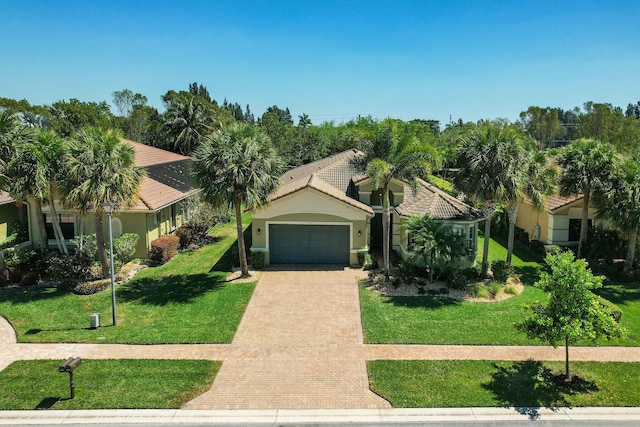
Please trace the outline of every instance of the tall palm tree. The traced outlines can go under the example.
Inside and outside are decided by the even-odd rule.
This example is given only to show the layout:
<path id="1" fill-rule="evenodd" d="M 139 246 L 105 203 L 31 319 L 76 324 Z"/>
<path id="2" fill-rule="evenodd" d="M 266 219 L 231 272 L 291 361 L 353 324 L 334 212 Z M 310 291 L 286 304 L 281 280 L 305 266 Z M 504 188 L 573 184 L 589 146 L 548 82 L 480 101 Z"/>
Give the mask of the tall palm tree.
<path id="1" fill-rule="evenodd" d="M 35 207 L 42 256 L 48 247 L 48 242 L 42 210 L 43 203 L 50 206 L 53 230 L 59 252 L 68 254 L 59 222 L 54 201 L 56 188 L 56 182 L 61 170 L 61 158 L 64 152 L 64 143 L 53 131 L 39 131 L 35 141 L 26 142 L 17 147 L 8 167 L 8 172 L 11 177 L 10 194 L 17 200 L 30 201 Z"/>
<path id="2" fill-rule="evenodd" d="M 558 163 L 562 170 L 560 185 L 560 191 L 563 196 L 583 194 L 583 205 L 581 219 L 580 235 L 577 254 L 579 259 L 587 239 L 588 223 L 588 213 L 591 197 L 596 193 L 602 192 L 610 186 L 610 178 L 615 162 L 615 154 L 611 145 L 602 143 L 598 140 L 582 138 L 574 141 L 563 150 L 558 157 Z"/>
<path id="3" fill-rule="evenodd" d="M 514 173 L 517 177 L 515 182 L 522 186 L 511 196 L 507 202 L 509 226 L 506 263 L 511 266 L 513 252 L 515 228 L 519 204 L 526 198 L 529 200 L 535 209 L 540 210 L 544 208 L 547 198 L 555 193 L 556 189 L 557 177 L 556 168 L 548 164 L 546 154 L 532 146 L 527 147 L 523 146 L 521 150 L 515 153 L 512 160 L 516 166 Z"/>
<path id="4" fill-rule="evenodd" d="M 598 215 L 609 220 L 627 235 L 627 251 L 624 264 L 624 271 L 630 271 L 632 267 L 635 256 L 638 232 L 640 225 L 640 157 L 637 153 L 634 157 L 625 158 L 614 170 L 611 178 L 612 184 L 603 194 L 597 194 L 594 201 L 598 209 Z"/>
<path id="5" fill-rule="evenodd" d="M 120 208 L 134 205 L 144 173 L 144 169 L 135 165 L 135 153 L 133 148 L 120 139 L 121 135 L 118 130 L 94 128 L 87 128 L 78 133 L 77 139 L 71 140 L 66 154 L 63 158 L 65 173 L 61 180 L 64 203 L 79 210 L 81 214 L 94 210 L 97 252 L 97 257 L 101 264 L 103 274 L 106 278 L 109 271 L 106 253 L 102 224 L 104 211 L 103 202 L 114 201 Z"/>
<path id="6" fill-rule="evenodd" d="M 33 140 L 34 136 L 33 130 L 24 125 L 14 117 L 5 111 L 0 111 L 0 191 L 9 191 L 11 182 L 11 178 L 8 169 L 8 165 L 15 153 L 16 148 L 28 142 Z M 0 275 L 6 274 L 6 267 L 2 250 L 0 250 Z"/>
<path id="7" fill-rule="evenodd" d="M 197 100 L 194 95 L 188 98 L 180 98 L 171 103 L 165 114 L 165 119 L 164 126 L 169 136 L 173 141 L 173 149 L 183 154 L 188 155 L 195 149 L 196 149 L 204 137 L 211 131 L 213 122 L 212 113 L 203 103 Z"/>
<path id="8" fill-rule="evenodd" d="M 426 178 L 431 171 L 431 167 L 438 162 L 438 156 L 435 148 L 419 140 L 413 135 L 405 133 L 401 136 L 394 121 L 388 120 L 378 124 L 374 130 L 363 140 L 362 149 L 365 155 L 353 158 L 352 165 L 358 172 L 365 173 L 371 182 L 374 189 L 379 190 L 382 195 L 383 212 L 382 217 L 383 253 L 385 278 L 389 278 L 390 226 L 390 207 L 389 186 L 393 180 L 401 180 L 408 184 L 413 192 L 417 192 L 419 185 L 417 178 Z"/>
<path id="9" fill-rule="evenodd" d="M 266 135 L 257 127 L 241 123 L 234 123 L 207 136 L 194 154 L 193 167 L 193 174 L 202 189 L 204 199 L 215 206 L 225 205 L 234 207 L 237 230 L 238 246 L 242 277 L 249 277 L 248 265 L 242 227 L 241 209 L 243 205 L 250 209 L 263 205 L 268 201 L 268 196 L 278 188 L 282 164 Z"/>
<path id="10" fill-rule="evenodd" d="M 482 274 L 486 276 L 488 269 L 488 257 L 491 226 L 491 220 L 498 204 L 522 197 L 524 185 L 517 160 L 521 157 L 519 153 L 522 148 L 515 131 L 493 123 L 488 123 L 479 128 L 471 130 L 467 135 L 462 137 L 457 152 L 457 164 L 460 169 L 454 177 L 454 186 L 479 204 L 485 217 L 484 242 L 482 265 Z"/>

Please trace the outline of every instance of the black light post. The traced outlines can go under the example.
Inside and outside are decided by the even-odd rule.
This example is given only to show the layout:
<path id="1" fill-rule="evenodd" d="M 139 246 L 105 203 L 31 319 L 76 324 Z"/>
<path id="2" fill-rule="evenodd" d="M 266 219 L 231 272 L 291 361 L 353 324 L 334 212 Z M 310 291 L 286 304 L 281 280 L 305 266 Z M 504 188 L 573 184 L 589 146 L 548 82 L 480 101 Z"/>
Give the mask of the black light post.
<path id="1" fill-rule="evenodd" d="M 113 250 L 112 220 L 112 215 L 115 210 L 116 203 L 112 201 L 106 202 L 102 205 L 105 212 L 108 216 L 109 240 L 110 266 L 110 273 L 112 296 L 112 322 L 113 326 L 117 326 L 116 315 L 116 308 L 115 285 L 114 269 Z"/>

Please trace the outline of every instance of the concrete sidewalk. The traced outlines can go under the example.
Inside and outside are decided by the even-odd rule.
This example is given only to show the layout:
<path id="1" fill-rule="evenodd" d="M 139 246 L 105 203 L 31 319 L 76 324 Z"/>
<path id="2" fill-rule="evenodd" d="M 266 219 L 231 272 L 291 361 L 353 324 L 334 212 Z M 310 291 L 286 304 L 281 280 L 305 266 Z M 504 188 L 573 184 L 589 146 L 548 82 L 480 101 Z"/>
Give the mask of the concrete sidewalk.
<path id="1" fill-rule="evenodd" d="M 602 421 L 608 423 L 615 421 L 640 422 L 640 408 L 441 408 L 425 409 L 410 409 L 321 410 L 146 410 L 97 410 L 23 411 L 0 411 L 0 425 L 53 424 L 57 425 L 124 424 L 154 423 L 161 424 L 233 424 L 246 425 L 250 424 L 271 425 L 295 424 L 352 423 L 377 424 L 408 423 L 491 422 L 512 422 L 539 421 L 543 422 L 564 421 L 584 422 L 589 421 Z"/>

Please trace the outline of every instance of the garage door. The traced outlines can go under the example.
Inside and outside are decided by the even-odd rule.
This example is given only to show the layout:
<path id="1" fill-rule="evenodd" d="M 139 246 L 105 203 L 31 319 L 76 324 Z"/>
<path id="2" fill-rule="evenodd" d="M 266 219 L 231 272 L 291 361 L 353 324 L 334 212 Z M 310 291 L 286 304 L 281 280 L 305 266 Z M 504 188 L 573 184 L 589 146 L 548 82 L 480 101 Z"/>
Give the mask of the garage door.
<path id="1" fill-rule="evenodd" d="M 269 229 L 270 263 L 296 263 L 319 264 L 349 264 L 350 241 L 349 236 L 349 227 L 345 225 L 308 225 L 270 224 Z"/>

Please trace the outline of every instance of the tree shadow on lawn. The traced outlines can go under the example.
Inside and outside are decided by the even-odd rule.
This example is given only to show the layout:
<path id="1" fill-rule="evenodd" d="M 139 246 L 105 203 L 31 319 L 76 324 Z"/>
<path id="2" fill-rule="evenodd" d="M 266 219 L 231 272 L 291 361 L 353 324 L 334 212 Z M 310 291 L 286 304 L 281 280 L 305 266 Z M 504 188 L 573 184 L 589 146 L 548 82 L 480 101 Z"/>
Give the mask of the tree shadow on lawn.
<path id="1" fill-rule="evenodd" d="M 384 302 L 392 304 L 398 307 L 417 308 L 436 309 L 455 305 L 459 305 L 461 301 L 456 299 L 445 297 L 438 297 L 426 296 L 414 297 L 392 296 L 384 297 Z"/>
<path id="2" fill-rule="evenodd" d="M 514 269 L 514 273 L 520 275 L 521 282 L 525 285 L 532 285 L 539 280 L 540 276 L 541 268 L 536 266 L 515 266 Z"/>
<path id="3" fill-rule="evenodd" d="M 59 288 L 45 287 L 37 287 L 33 288 L 16 288 L 0 289 L 0 303 L 5 301 L 10 302 L 15 305 L 18 304 L 22 304 L 42 300 L 48 300 L 63 297 L 69 294 L 70 292 Z"/>
<path id="4" fill-rule="evenodd" d="M 157 279 L 151 278 L 145 278 L 132 281 L 117 289 L 117 296 L 120 301 L 127 302 L 137 302 L 142 304 L 159 305 L 165 305 L 171 303 L 188 303 L 210 291 L 212 291 L 220 288 L 224 282 L 223 274 L 198 274 L 194 275 L 181 275 L 169 276 Z"/>
<path id="5" fill-rule="evenodd" d="M 565 374 L 555 374 L 541 363 L 530 359 L 522 362 L 516 362 L 507 366 L 494 365 L 496 370 L 489 383 L 482 384 L 483 388 L 492 392 L 495 396 L 500 405 L 507 407 L 515 407 L 518 412 L 528 416 L 532 421 L 540 418 L 539 409 L 543 407 L 553 410 L 562 407 L 571 406 L 566 396 L 594 392 L 600 390 L 595 383 L 573 375 L 570 381 L 565 381 Z"/>
<path id="6" fill-rule="evenodd" d="M 638 287 L 638 283 L 611 283 L 609 284 L 605 284 L 602 288 L 594 290 L 595 293 L 617 305 L 624 304 L 628 302 L 640 302 L 640 288 Z"/>

